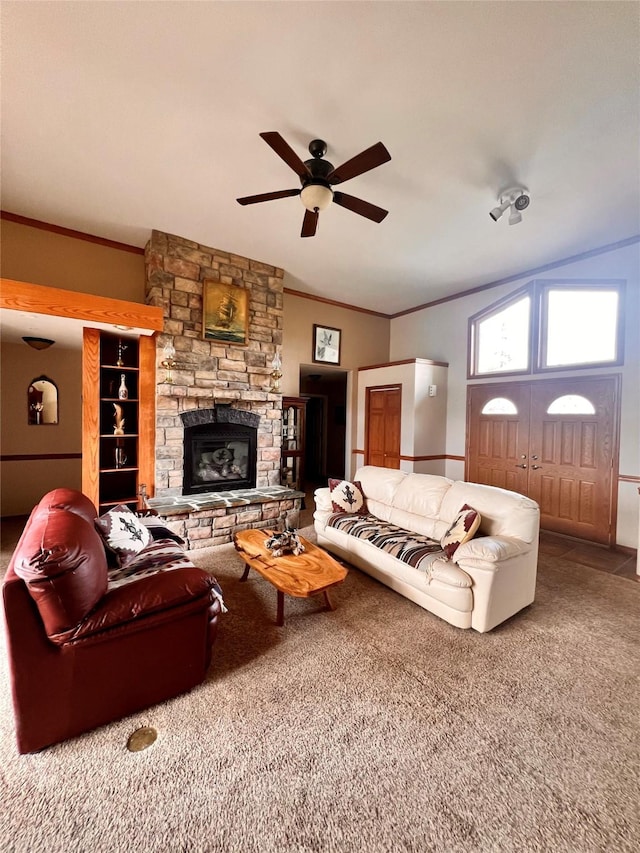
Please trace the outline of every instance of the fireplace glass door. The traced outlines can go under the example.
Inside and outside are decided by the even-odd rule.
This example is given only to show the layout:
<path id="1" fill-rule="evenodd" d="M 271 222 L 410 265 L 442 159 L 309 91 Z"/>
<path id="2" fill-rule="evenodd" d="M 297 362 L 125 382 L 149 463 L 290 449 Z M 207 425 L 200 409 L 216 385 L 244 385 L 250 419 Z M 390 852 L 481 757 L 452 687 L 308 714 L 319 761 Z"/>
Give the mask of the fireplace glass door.
<path id="1" fill-rule="evenodd" d="M 241 425 L 221 424 L 208 424 L 185 429 L 185 461 L 183 490 L 185 494 L 254 488 L 256 483 L 256 432 L 254 428 Z"/>

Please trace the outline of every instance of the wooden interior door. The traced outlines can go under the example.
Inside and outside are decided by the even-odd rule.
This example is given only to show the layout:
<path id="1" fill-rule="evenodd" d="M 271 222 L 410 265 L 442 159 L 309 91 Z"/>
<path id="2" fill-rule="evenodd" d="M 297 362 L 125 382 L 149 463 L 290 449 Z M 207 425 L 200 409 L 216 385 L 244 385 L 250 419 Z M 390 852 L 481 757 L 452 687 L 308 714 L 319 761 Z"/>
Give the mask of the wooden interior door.
<path id="1" fill-rule="evenodd" d="M 365 464 L 396 469 L 400 468 L 401 406 L 401 385 L 372 388 L 367 388 L 366 411 L 366 431 Z"/>
<path id="2" fill-rule="evenodd" d="M 532 383 L 529 482 L 528 495 L 540 505 L 542 528 L 606 544 L 612 544 L 613 465 L 616 454 L 618 386 L 617 377 Z M 566 395 L 578 395 L 592 405 L 593 412 L 549 414 L 548 409 L 552 403 Z"/>
<path id="3" fill-rule="evenodd" d="M 540 505 L 541 528 L 609 545 L 615 543 L 615 470 L 617 466 L 618 442 L 619 379 L 616 375 L 570 379 L 476 385 L 468 387 L 467 460 L 466 475 L 468 480 L 506 488 L 530 497 Z M 577 394 L 585 403 L 575 411 L 548 412 L 553 402 Z M 516 410 L 513 414 L 484 412 L 486 404 L 501 398 L 510 401 Z"/>

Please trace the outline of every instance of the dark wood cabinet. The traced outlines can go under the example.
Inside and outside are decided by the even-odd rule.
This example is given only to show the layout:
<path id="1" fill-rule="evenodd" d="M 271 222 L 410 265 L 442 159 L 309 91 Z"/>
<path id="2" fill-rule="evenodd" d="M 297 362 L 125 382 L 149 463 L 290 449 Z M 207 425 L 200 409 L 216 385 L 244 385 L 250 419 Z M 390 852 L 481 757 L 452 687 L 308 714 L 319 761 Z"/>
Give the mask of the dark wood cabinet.
<path id="1" fill-rule="evenodd" d="M 306 413 L 307 399 L 298 397 L 283 397 L 282 424 L 281 473 L 281 484 L 300 490 L 304 490 L 304 477 Z"/>

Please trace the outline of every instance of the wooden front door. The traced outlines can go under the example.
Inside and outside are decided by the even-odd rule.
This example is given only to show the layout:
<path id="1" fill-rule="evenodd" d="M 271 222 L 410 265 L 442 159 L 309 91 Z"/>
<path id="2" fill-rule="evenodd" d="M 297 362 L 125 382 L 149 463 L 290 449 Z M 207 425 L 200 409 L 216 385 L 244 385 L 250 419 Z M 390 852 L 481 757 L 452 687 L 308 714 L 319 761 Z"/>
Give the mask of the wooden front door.
<path id="1" fill-rule="evenodd" d="M 366 431 L 365 464 L 396 469 L 400 468 L 401 405 L 401 385 L 372 388 L 367 388 L 366 409 Z"/>
<path id="2" fill-rule="evenodd" d="M 472 386 L 468 388 L 467 476 L 469 480 L 507 488 L 529 496 L 540 505 L 541 528 L 610 545 L 615 541 L 614 519 L 615 499 L 614 490 L 617 447 L 619 395 L 619 377 L 593 377 L 531 382 L 519 382 Z"/>
<path id="3" fill-rule="evenodd" d="M 499 390 L 502 386 L 489 385 L 473 386 L 469 388 L 468 407 L 468 454 L 467 479 L 472 482 L 488 484 L 526 494 L 528 489 L 528 463 L 530 407 L 530 391 L 528 384 L 510 383 L 504 394 Z M 494 400 L 489 412 L 482 411 Z"/>
<path id="4" fill-rule="evenodd" d="M 617 457 L 617 427 L 618 381 L 610 376 L 577 382 L 569 380 L 537 383 L 532 386 L 529 485 L 528 494 L 540 505 L 541 525 L 544 529 L 612 545 L 613 466 Z M 593 411 L 563 412 L 554 413 L 552 404 L 557 400 L 567 399 L 569 395 L 577 395 L 590 403 Z"/>

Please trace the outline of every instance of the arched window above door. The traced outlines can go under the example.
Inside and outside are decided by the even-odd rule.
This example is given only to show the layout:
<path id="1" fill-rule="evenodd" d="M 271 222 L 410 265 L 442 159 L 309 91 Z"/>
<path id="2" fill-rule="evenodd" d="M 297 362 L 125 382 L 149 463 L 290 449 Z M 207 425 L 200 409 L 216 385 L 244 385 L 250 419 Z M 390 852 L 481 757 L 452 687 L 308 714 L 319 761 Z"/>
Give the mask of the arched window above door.
<path id="1" fill-rule="evenodd" d="M 488 401 L 482 408 L 481 414 L 485 415 L 498 414 L 517 414 L 517 408 L 512 401 L 504 397 L 497 397 Z"/>
<path id="2" fill-rule="evenodd" d="M 595 408 L 591 402 L 583 396 L 570 394 L 559 397 L 552 402 L 547 409 L 547 414 L 595 414 Z"/>

